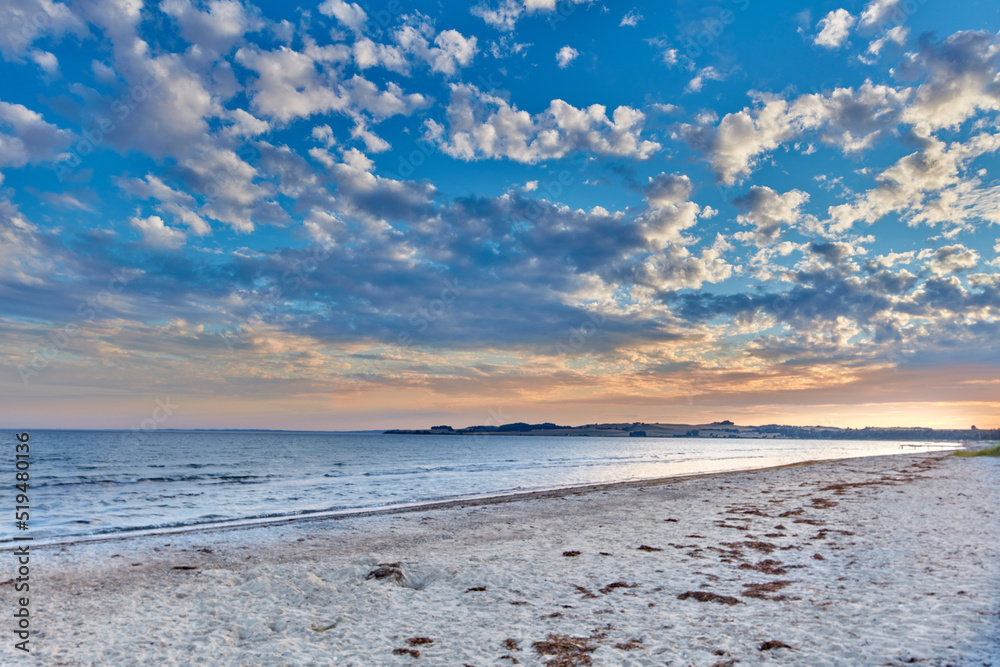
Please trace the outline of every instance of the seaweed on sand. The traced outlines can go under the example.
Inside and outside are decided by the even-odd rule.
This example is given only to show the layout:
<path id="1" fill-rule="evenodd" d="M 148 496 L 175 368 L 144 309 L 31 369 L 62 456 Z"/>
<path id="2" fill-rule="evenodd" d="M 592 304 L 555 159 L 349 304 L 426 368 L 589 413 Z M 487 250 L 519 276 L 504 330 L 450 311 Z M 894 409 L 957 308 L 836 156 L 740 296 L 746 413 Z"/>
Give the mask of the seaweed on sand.
<path id="1" fill-rule="evenodd" d="M 592 664 L 590 655 L 597 647 L 589 644 L 590 638 L 561 635 L 550 633 L 547 640 L 533 642 L 532 647 L 542 657 L 553 656 L 544 663 L 549 667 L 567 667 L 588 666 Z"/>
<path id="2" fill-rule="evenodd" d="M 736 597 L 721 595 L 705 591 L 688 591 L 677 596 L 681 600 L 692 598 L 701 602 L 716 602 L 732 606 L 741 603 Z"/>

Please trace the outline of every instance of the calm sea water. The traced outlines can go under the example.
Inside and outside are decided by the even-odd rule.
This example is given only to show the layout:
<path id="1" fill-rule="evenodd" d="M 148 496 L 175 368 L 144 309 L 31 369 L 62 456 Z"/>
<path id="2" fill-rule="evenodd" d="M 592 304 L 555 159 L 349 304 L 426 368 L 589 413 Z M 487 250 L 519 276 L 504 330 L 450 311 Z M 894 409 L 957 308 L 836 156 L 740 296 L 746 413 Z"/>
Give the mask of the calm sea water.
<path id="1" fill-rule="evenodd" d="M 277 517 L 389 507 L 402 504 L 706 472 L 748 469 L 810 460 L 902 453 L 899 442 L 797 440 L 477 436 L 407 436 L 397 435 L 249 432 L 159 432 L 31 431 L 30 534 L 38 541 L 70 541 L 129 531 L 155 531 L 202 524 L 254 521 Z M 3 456 L 3 483 L 13 515 L 14 432 L 0 432 L 10 454 Z M 18 534 L 12 518 L 0 524 L 0 547 Z"/>

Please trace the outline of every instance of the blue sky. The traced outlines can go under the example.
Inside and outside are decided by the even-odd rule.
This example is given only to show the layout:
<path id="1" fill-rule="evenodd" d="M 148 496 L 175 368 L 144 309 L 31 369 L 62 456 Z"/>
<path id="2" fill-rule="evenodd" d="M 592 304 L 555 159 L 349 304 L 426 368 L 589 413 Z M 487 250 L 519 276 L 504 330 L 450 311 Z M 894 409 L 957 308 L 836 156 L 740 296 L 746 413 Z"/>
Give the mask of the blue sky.
<path id="1" fill-rule="evenodd" d="M 488 422 L 500 414 L 512 421 L 711 421 L 946 426 L 996 422 L 1000 296 L 1000 132 L 1000 9 L 994 3 L 885 0 L 780 5 L 742 0 L 623 4 L 561 0 L 509 0 L 458 6 L 439 3 L 286 3 L 9 0 L 0 7 L 0 260 L 0 424 L 132 428 L 168 399 L 180 406 L 159 426 L 329 429 Z"/>

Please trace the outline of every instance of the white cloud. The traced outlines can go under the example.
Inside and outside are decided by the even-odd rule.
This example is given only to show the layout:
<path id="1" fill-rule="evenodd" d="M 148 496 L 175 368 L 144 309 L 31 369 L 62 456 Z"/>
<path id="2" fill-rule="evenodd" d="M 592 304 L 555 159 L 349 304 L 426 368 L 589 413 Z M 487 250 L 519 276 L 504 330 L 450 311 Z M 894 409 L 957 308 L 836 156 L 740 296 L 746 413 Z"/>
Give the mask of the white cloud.
<path id="1" fill-rule="evenodd" d="M 327 16 L 335 17 L 343 24 L 356 33 L 361 33 L 367 20 L 367 13 L 356 3 L 348 3 L 341 0 L 325 0 L 318 8 L 321 13 Z"/>
<path id="2" fill-rule="evenodd" d="M 410 53 L 423 60 L 434 70 L 449 76 L 454 75 L 458 68 L 470 65 L 478 49 L 476 36 L 467 38 L 455 30 L 445 30 L 435 36 L 431 47 L 430 39 L 434 34 L 433 26 L 428 21 L 406 24 L 394 33 L 394 39 L 402 51 Z"/>
<path id="3" fill-rule="evenodd" d="M 586 4 L 593 2 L 593 0 L 500 0 L 494 7 L 483 3 L 470 9 L 472 14 L 482 19 L 488 24 L 500 30 L 512 31 L 520 17 L 526 13 L 547 13 L 555 10 L 559 1 L 569 5 Z"/>
<path id="4" fill-rule="evenodd" d="M 0 100 L 0 167 L 20 167 L 30 163 L 57 159 L 60 152 L 68 146 L 74 138 L 71 133 L 45 121 L 41 115 L 20 104 L 11 104 Z"/>
<path id="5" fill-rule="evenodd" d="M 900 17 L 900 0 L 871 0 L 861 14 L 860 18 L 859 27 L 865 29 L 875 28 L 883 25 L 889 22 L 890 17 L 896 18 Z M 897 24 L 900 21 L 892 21 Z"/>
<path id="6" fill-rule="evenodd" d="M 660 148 L 660 144 L 640 138 L 645 116 L 639 110 L 624 106 L 616 108 L 610 120 L 603 105 L 592 105 L 584 109 L 578 109 L 561 100 L 553 100 L 545 111 L 533 116 L 525 111 L 517 109 L 501 98 L 481 92 L 474 86 L 467 84 L 451 85 L 451 99 L 448 108 L 448 128 L 432 120 L 427 121 L 427 139 L 441 144 L 442 150 L 453 157 L 465 160 L 505 157 L 519 162 L 534 163 L 547 158 L 557 158 L 579 151 L 645 160 Z"/>
<path id="7" fill-rule="evenodd" d="M 931 257 L 927 265 L 930 271 L 936 275 L 945 275 L 963 272 L 975 268 L 980 260 L 977 252 L 960 244 L 941 247 L 933 251 L 928 250 L 921 252 L 920 258 Z"/>
<path id="8" fill-rule="evenodd" d="M 839 48 L 848 37 L 856 19 L 846 9 L 837 9 L 829 13 L 817 23 L 817 27 L 821 31 L 814 37 L 814 44 L 828 48 Z"/>
<path id="9" fill-rule="evenodd" d="M 491 8 L 484 5 L 477 5 L 470 10 L 472 14 L 481 18 L 488 24 L 500 30 L 510 31 L 513 30 L 518 19 L 524 11 L 523 5 L 517 0 L 503 0 L 497 7 Z"/>
<path id="10" fill-rule="evenodd" d="M 311 137 L 322 143 L 327 149 L 333 146 L 337 143 L 330 125 L 323 125 L 315 126 L 311 131 Z"/>
<path id="11" fill-rule="evenodd" d="M 901 69 L 903 75 L 914 77 L 922 76 L 926 79 L 917 89 L 914 102 L 907 111 L 905 120 L 914 125 L 918 132 L 924 136 L 939 128 L 955 128 L 979 110 L 1000 110 L 1000 85 L 997 78 L 997 71 L 1000 66 L 1000 39 L 994 34 L 984 31 L 964 31 L 955 33 L 939 44 L 925 44 L 918 53 L 910 54 Z"/>
<path id="12" fill-rule="evenodd" d="M 759 247 L 772 245 L 780 240 L 781 231 L 785 225 L 793 226 L 801 217 L 800 207 L 809 200 L 809 194 L 795 189 L 781 195 L 769 187 L 752 186 L 748 193 L 734 200 L 733 204 L 742 211 L 737 220 L 740 224 L 754 227 L 754 231 L 737 236 L 743 240 L 751 240 Z"/>
<path id="13" fill-rule="evenodd" d="M 643 15 L 638 13 L 634 8 L 622 17 L 619 27 L 630 26 L 634 27 L 645 18 Z"/>
<path id="14" fill-rule="evenodd" d="M 749 174 L 762 155 L 808 131 L 824 130 L 821 137 L 825 143 L 839 146 L 846 154 L 867 148 L 880 136 L 895 127 L 910 92 L 873 84 L 869 81 L 857 89 L 839 88 L 825 94 L 804 95 L 790 102 L 775 96 L 757 96 L 763 106 L 728 114 L 713 127 L 714 118 L 710 115 L 697 119 L 697 125 L 686 124 L 679 127 L 680 135 L 696 148 L 705 152 L 719 180 L 729 184 Z"/>
<path id="15" fill-rule="evenodd" d="M 395 46 L 377 43 L 366 37 L 360 37 L 353 44 L 353 55 L 358 68 L 363 70 L 375 66 L 380 66 L 392 71 L 404 74 L 408 73 L 409 64 L 401 50 Z"/>
<path id="16" fill-rule="evenodd" d="M 228 119 L 231 123 L 224 132 L 230 136 L 240 138 L 247 138 L 254 137 L 268 132 L 273 128 L 269 122 L 259 119 L 243 109 L 238 108 L 232 110 L 227 113 Z"/>
<path id="17" fill-rule="evenodd" d="M 50 0 L 4 0 L 0 5 L 0 26 L 3 26 L 3 34 L 0 38 L 0 52 L 6 60 L 14 60 L 25 54 L 36 40 L 48 34 L 58 37 L 66 33 L 73 33 L 81 37 L 87 33 L 86 23 L 75 14 L 69 4 Z"/>
<path id="18" fill-rule="evenodd" d="M 30 58 L 44 71 L 50 75 L 58 74 L 59 66 L 58 60 L 55 55 L 49 52 L 35 49 L 29 53 Z"/>
<path id="19" fill-rule="evenodd" d="M 445 30 L 437 35 L 434 42 L 437 48 L 429 51 L 433 56 L 431 63 L 434 70 L 450 75 L 454 74 L 457 68 L 468 66 L 472 61 L 477 50 L 477 37 L 466 38 L 456 30 Z"/>
<path id="20" fill-rule="evenodd" d="M 911 225 L 944 222 L 961 225 L 966 219 L 976 215 L 975 203 L 977 198 L 970 192 L 975 183 L 962 178 L 961 172 L 971 160 L 983 154 L 995 152 L 1000 148 L 1000 135 L 980 134 L 965 141 L 948 144 L 932 139 L 923 150 L 903 157 L 876 177 L 879 186 L 860 195 L 852 202 L 830 207 L 828 211 L 832 230 L 837 231 L 847 230 L 855 223 L 861 221 L 871 224 L 891 213 L 902 214 Z M 926 205 L 926 194 L 941 191 L 944 198 Z"/>
<path id="21" fill-rule="evenodd" d="M 281 122 L 287 122 L 296 118 L 345 108 L 347 100 L 334 89 L 335 81 L 330 75 L 323 74 L 318 70 L 316 62 L 306 54 L 281 46 L 277 51 L 261 51 L 255 47 L 239 49 L 235 56 L 238 63 L 256 72 L 258 77 L 252 84 L 252 105 L 260 112 Z"/>
<path id="22" fill-rule="evenodd" d="M 908 28 L 901 26 L 897 26 L 885 32 L 880 38 L 871 42 L 868 48 L 868 52 L 874 55 L 879 55 L 881 51 L 887 43 L 891 42 L 901 46 L 905 45 L 909 32 Z"/>
<path id="23" fill-rule="evenodd" d="M 688 248 L 682 245 L 672 244 L 665 249 L 662 255 L 654 255 L 637 269 L 641 280 L 659 290 L 674 291 L 685 289 L 698 289 L 705 283 L 718 283 L 730 278 L 734 271 L 734 266 L 725 259 L 724 255 L 733 246 L 719 233 L 712 245 L 702 249 L 700 255 L 693 254 Z"/>
<path id="24" fill-rule="evenodd" d="M 157 200 L 156 209 L 161 212 L 172 216 L 189 227 L 194 234 L 201 236 L 208 234 L 211 230 L 209 224 L 199 215 L 195 212 L 196 204 L 194 197 L 189 193 L 174 189 L 168 185 L 160 178 L 152 174 L 147 174 L 146 179 L 132 178 L 121 178 L 116 182 L 119 188 L 130 195 L 143 199 L 152 199 Z"/>
<path id="25" fill-rule="evenodd" d="M 698 71 L 695 77 L 693 77 L 685 87 L 685 91 L 690 92 L 700 92 L 706 80 L 715 80 L 720 81 L 725 79 L 724 75 L 716 70 L 715 66 L 707 66 Z"/>
<path id="26" fill-rule="evenodd" d="M 179 27 L 184 38 L 203 49 L 225 54 L 246 32 L 259 30 L 265 25 L 254 10 L 248 11 L 241 2 L 234 0 L 212 0 L 207 3 L 207 12 L 194 7 L 189 0 L 163 0 L 159 6 L 164 13 L 172 17 Z"/>
<path id="27" fill-rule="evenodd" d="M 111 82 L 117 80 L 117 74 L 113 68 L 104 63 L 97 60 L 92 60 L 91 67 L 95 77 L 98 81 L 107 82 Z"/>
<path id="28" fill-rule="evenodd" d="M 556 58 L 559 68 L 567 68 L 573 60 L 579 56 L 579 51 L 567 45 L 559 49 L 559 50 L 556 54 Z"/>
<path id="29" fill-rule="evenodd" d="M 182 246 L 185 242 L 185 234 L 179 230 L 166 226 L 162 218 L 154 215 L 144 218 L 134 217 L 129 220 L 130 225 L 139 231 L 142 235 L 144 244 L 153 247 L 174 249 Z"/>

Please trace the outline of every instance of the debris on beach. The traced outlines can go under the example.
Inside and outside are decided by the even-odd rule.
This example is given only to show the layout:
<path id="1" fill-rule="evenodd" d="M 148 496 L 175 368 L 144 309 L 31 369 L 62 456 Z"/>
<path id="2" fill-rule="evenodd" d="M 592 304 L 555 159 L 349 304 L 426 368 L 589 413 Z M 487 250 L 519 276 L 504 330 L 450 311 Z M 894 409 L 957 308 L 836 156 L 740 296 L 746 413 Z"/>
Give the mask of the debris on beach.
<path id="1" fill-rule="evenodd" d="M 488 588 L 484 586 L 476 586 L 478 587 L 473 587 L 466 589 L 465 593 L 476 592 L 485 592 Z"/>
<path id="2" fill-rule="evenodd" d="M 327 631 L 336 627 L 339 623 L 341 619 L 339 619 L 331 624 L 321 627 L 316 627 L 310 628 L 314 631 L 320 633 Z"/>
<path id="3" fill-rule="evenodd" d="M 768 594 L 782 589 L 794 582 L 787 580 L 777 580 L 772 582 L 760 583 L 752 583 L 744 584 L 743 596 L 747 597 L 777 601 L 783 601 L 791 598 L 785 595 L 773 596 Z"/>
<path id="4" fill-rule="evenodd" d="M 752 570 L 769 575 L 780 575 L 787 574 L 787 569 L 780 560 L 766 559 L 754 565 L 747 563 L 742 563 L 738 568 L 745 570 Z"/>
<path id="5" fill-rule="evenodd" d="M 561 554 L 565 557 L 576 557 L 582 554 L 581 553 L 580 551 L 572 550 L 574 551 L 565 551 Z"/>
<path id="6" fill-rule="evenodd" d="M 413 637 L 406 640 L 407 644 L 412 647 L 422 645 L 433 644 L 435 640 L 425 637 Z"/>
<path id="7" fill-rule="evenodd" d="M 641 638 L 632 638 L 627 642 L 621 643 L 617 643 L 613 646 L 617 649 L 626 651 L 635 650 L 641 648 L 643 641 Z"/>
<path id="8" fill-rule="evenodd" d="M 631 584 L 621 581 L 619 581 L 610 584 L 600 589 L 599 593 L 600 592 L 605 595 L 609 594 L 613 590 L 619 588 L 637 588 L 638 584 L 635 583 Z"/>
<path id="9" fill-rule="evenodd" d="M 648 552 L 659 552 L 664 550 L 661 548 L 653 547 L 643 544 L 638 547 L 638 550 Z"/>
<path id="10" fill-rule="evenodd" d="M 421 654 L 419 650 L 415 649 L 403 648 L 397 648 L 393 650 L 393 654 L 400 655 L 409 655 L 414 658 L 419 658 Z"/>
<path id="11" fill-rule="evenodd" d="M 502 643 L 503 647 L 507 650 L 516 651 L 520 651 L 521 649 L 516 639 L 510 638 L 505 638 Z"/>
<path id="12" fill-rule="evenodd" d="M 367 580 L 374 579 L 379 580 L 388 579 L 401 585 L 405 585 L 407 580 L 406 576 L 402 569 L 401 563 L 397 562 L 395 563 L 380 563 L 376 568 L 368 573 L 365 578 Z"/>
<path id="13" fill-rule="evenodd" d="M 769 554 L 778 548 L 777 546 L 771 543 L 760 541 L 743 541 L 745 542 L 722 543 L 722 545 L 738 551 L 742 548 L 748 548 L 760 552 Z"/>
<path id="14" fill-rule="evenodd" d="M 762 643 L 759 648 L 760 651 L 767 651 L 782 648 L 793 649 L 790 646 L 782 642 L 775 640 L 770 640 Z"/>
<path id="15" fill-rule="evenodd" d="M 677 596 L 679 600 L 684 600 L 691 598 L 701 602 L 716 602 L 732 606 L 732 605 L 741 604 L 741 601 L 734 597 L 716 594 L 706 591 L 688 591 Z"/>
<path id="16" fill-rule="evenodd" d="M 574 588 L 580 593 L 581 593 L 584 599 L 595 599 L 598 597 L 589 590 L 583 586 L 575 585 Z"/>
<path id="17" fill-rule="evenodd" d="M 180 565 L 176 566 L 172 566 L 174 570 L 198 570 L 197 566 L 187 565 Z"/>
<path id="18" fill-rule="evenodd" d="M 550 633 L 547 640 L 533 642 L 532 647 L 541 657 L 553 656 L 544 663 L 549 667 L 567 667 L 588 666 L 592 664 L 589 654 L 598 648 L 589 644 L 590 639 L 585 637 L 575 637 Z"/>

